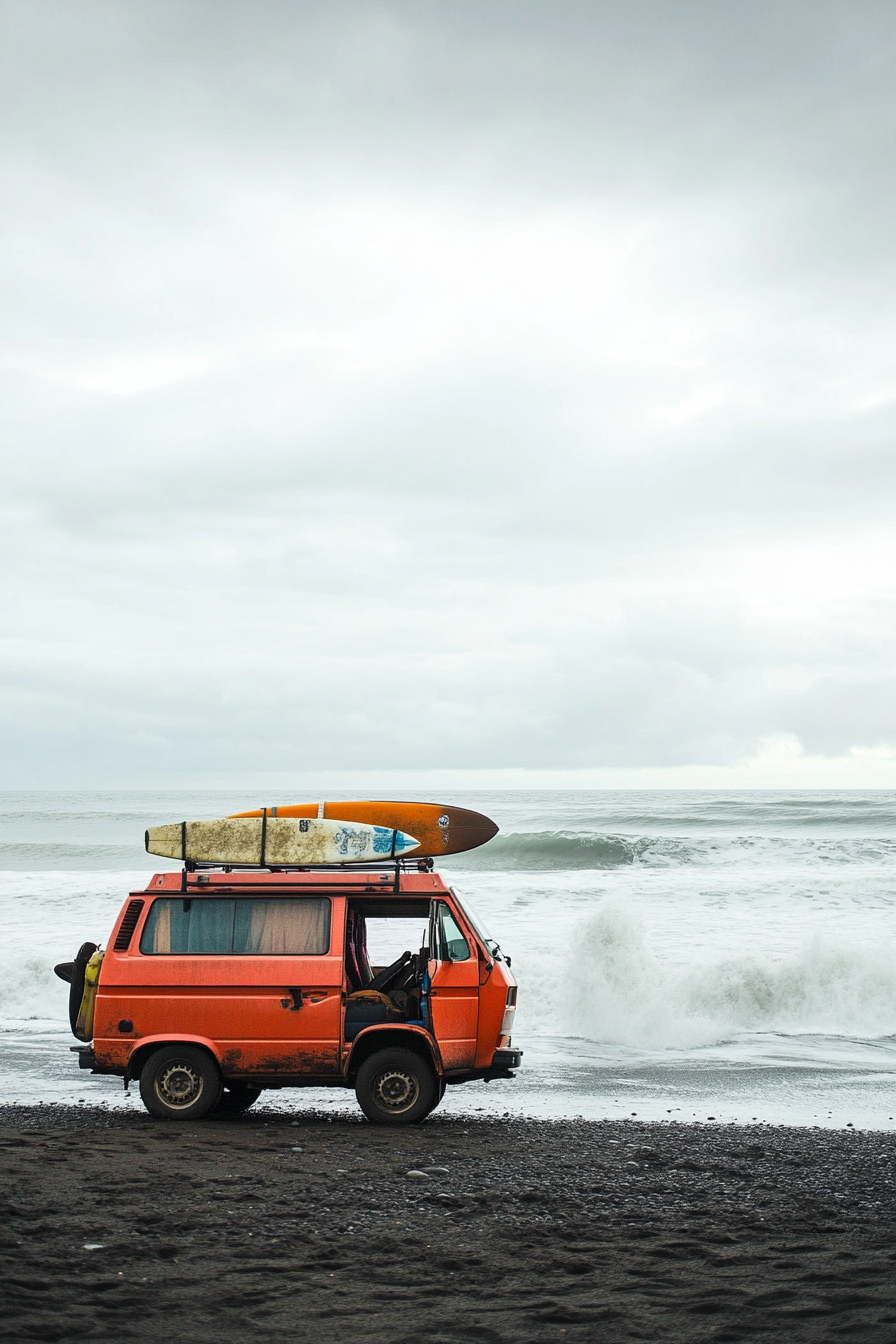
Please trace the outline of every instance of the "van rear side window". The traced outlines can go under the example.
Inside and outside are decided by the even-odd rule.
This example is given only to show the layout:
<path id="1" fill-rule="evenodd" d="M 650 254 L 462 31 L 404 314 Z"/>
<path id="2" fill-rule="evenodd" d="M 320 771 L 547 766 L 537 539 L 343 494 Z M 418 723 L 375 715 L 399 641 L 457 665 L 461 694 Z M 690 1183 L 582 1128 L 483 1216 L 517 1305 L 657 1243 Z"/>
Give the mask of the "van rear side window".
<path id="1" fill-rule="evenodd" d="M 322 955 L 328 951 L 330 940 L 330 901 L 326 899 L 202 898 L 159 898 L 152 904 L 140 941 L 140 950 L 142 954 L 255 955 Z"/>

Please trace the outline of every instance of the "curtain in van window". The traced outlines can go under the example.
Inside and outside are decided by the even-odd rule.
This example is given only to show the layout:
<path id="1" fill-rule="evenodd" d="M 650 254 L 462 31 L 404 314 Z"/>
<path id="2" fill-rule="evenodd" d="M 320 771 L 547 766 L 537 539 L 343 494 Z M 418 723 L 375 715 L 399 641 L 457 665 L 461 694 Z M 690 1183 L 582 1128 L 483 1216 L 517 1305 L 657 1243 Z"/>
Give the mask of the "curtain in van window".
<path id="1" fill-rule="evenodd" d="M 179 928 L 176 916 L 177 902 L 172 915 L 172 952 L 183 951 L 210 954 L 228 954 L 232 951 L 236 901 L 231 899 L 192 900 L 190 909 L 184 916 L 184 927 Z"/>
<path id="2" fill-rule="evenodd" d="M 232 899 L 206 899 L 177 898 L 155 900 L 141 940 L 141 952 L 184 954 L 188 953 L 229 954 L 233 946 L 233 933 L 236 901 Z"/>
<path id="3" fill-rule="evenodd" d="M 145 954 L 195 954 L 318 955 L 328 952 L 330 932 L 330 902 L 326 899 L 256 899 L 190 898 L 157 898 L 150 910 L 140 942 L 140 951 Z"/>
<path id="4" fill-rule="evenodd" d="M 164 953 L 171 952 L 171 908 L 172 902 L 168 900 L 157 900 L 153 905 L 147 918 L 147 922 L 141 939 L 140 948 L 141 952 Z"/>
<path id="5" fill-rule="evenodd" d="M 312 955 L 327 952 L 329 944 L 329 920 L 330 904 L 328 900 L 254 899 L 237 902 L 238 907 L 234 941 L 234 951 L 250 954 L 275 954 Z"/>

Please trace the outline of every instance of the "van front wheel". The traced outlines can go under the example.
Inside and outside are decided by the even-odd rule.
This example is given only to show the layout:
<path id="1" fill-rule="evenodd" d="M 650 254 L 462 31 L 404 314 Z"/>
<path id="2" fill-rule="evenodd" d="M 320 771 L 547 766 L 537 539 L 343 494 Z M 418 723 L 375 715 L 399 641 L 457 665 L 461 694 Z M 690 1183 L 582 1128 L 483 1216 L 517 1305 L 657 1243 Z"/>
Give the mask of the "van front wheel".
<path id="1" fill-rule="evenodd" d="M 362 1111 L 373 1123 L 393 1125 L 417 1123 L 432 1110 L 438 1099 L 437 1081 L 432 1068 L 423 1058 L 412 1051 L 395 1048 L 381 1051 L 373 1055 L 361 1065 L 356 1078 L 356 1096 Z"/>
<path id="2" fill-rule="evenodd" d="M 143 1066 L 140 1076 L 140 1094 L 146 1109 L 158 1119 L 193 1120 L 204 1117 L 218 1104 L 222 1093 L 222 1078 L 216 1062 L 206 1051 L 195 1047 L 172 1045 L 155 1051 Z"/>

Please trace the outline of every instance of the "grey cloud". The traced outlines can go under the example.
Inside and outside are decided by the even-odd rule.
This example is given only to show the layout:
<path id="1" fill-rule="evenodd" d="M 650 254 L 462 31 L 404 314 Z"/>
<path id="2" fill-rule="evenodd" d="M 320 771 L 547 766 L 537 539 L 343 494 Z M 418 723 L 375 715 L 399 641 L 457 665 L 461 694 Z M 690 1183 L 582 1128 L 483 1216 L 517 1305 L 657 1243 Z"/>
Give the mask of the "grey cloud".
<path id="1" fill-rule="evenodd" d="M 2 553 L 13 579 L 2 600 L 6 782 L 142 777 L 200 759 L 208 771 L 306 768 L 639 765 L 737 761 L 767 735 L 796 733 L 809 750 L 837 755 L 856 745 L 892 744 L 892 592 L 884 534 L 892 516 L 896 379 L 893 273 L 896 14 L 887 3 L 416 4 L 54 3 L 5 5 L 5 315 L 0 340 L 5 431 Z"/>

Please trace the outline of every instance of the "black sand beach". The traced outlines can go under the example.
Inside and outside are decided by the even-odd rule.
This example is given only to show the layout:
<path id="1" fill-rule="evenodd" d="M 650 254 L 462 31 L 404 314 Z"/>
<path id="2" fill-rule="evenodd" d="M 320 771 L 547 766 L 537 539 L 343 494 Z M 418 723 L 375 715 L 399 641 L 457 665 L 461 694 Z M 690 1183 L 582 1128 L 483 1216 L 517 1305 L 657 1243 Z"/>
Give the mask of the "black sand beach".
<path id="1" fill-rule="evenodd" d="M 388 1133 L 364 1122 L 257 1112 L 242 1117 L 181 1126 L 94 1108 L 47 1106 L 0 1109 L 4 1161 L 2 1249 L 6 1288 L 5 1337 L 10 1340 L 202 1341 L 299 1340 L 412 1342 L 630 1340 L 896 1341 L 896 1135 L 847 1131 L 619 1122 L 430 1119 L 418 1127 Z"/>

